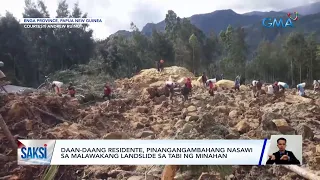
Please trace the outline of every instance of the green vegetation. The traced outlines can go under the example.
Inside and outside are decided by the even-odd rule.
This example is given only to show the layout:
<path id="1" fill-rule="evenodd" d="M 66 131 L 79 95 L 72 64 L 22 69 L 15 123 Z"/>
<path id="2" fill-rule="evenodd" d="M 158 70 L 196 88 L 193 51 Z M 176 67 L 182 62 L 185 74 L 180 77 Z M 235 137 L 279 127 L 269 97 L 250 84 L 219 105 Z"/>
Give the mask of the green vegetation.
<path id="1" fill-rule="evenodd" d="M 173 65 L 184 66 L 199 76 L 204 70 L 211 77 L 217 76 L 223 73 L 226 78 L 232 79 L 239 74 L 245 79 L 262 79 L 270 82 L 276 80 L 286 81 L 290 84 L 295 84 L 304 81 L 310 82 L 314 79 L 319 79 L 320 51 L 317 39 L 320 26 L 313 26 L 307 30 L 308 21 L 316 21 L 313 19 L 301 21 L 301 26 L 293 31 L 284 33 L 278 29 L 263 29 L 255 24 L 249 25 L 247 20 L 244 27 L 230 25 L 218 34 L 207 30 L 205 33 L 194 25 L 191 20 L 196 22 L 196 18 L 181 18 L 173 11 L 169 10 L 164 21 L 165 25 L 164 31 L 153 30 L 150 36 L 144 34 L 132 22 L 130 35 L 123 33 L 115 34 L 104 40 L 94 41 L 92 37 L 92 32 L 86 25 L 79 29 L 24 29 L 10 13 L 0 17 L 0 58 L 5 64 L 4 71 L 11 80 L 16 84 L 35 86 L 39 85 L 44 79 L 44 75 L 55 74 L 55 78 L 65 82 L 72 81 L 78 84 L 85 82 L 83 88 L 91 87 L 95 84 L 103 84 L 106 80 L 110 81 L 115 78 L 129 77 L 138 73 L 141 69 L 155 67 L 155 62 L 163 58 L 167 66 Z M 46 7 L 41 0 L 35 5 L 31 0 L 26 0 L 24 17 L 49 17 Z M 68 9 L 68 5 L 65 0 L 60 2 L 57 11 L 58 17 L 87 17 L 83 14 L 76 3 L 71 13 Z M 91 84 L 89 80 L 95 78 Z M 316 17 L 320 15 L 309 15 Z M 250 45 L 254 43 L 257 47 Z M 210 21 L 211 25 L 215 23 Z"/>
<path id="2" fill-rule="evenodd" d="M 40 179 L 45 180 L 54 180 L 57 173 L 59 169 L 59 166 L 54 165 L 52 166 L 48 166 L 44 173 L 42 178 Z"/>

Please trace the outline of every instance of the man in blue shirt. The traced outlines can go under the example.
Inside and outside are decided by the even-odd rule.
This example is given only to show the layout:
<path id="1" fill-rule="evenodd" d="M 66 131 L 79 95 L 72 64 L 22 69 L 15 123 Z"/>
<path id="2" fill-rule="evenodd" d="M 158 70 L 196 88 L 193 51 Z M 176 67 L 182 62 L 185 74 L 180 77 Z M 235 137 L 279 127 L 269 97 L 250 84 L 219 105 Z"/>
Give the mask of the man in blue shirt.
<path id="1" fill-rule="evenodd" d="M 297 87 L 299 95 L 303 97 L 305 96 L 305 91 L 302 85 L 300 83 Z"/>
<path id="2" fill-rule="evenodd" d="M 279 138 L 277 141 L 277 145 L 279 149 L 279 151 L 274 153 L 271 155 L 269 155 L 269 158 L 266 164 L 300 164 L 300 162 L 291 151 L 288 151 L 284 148 L 286 148 L 286 142 L 287 142 L 285 138 Z"/>

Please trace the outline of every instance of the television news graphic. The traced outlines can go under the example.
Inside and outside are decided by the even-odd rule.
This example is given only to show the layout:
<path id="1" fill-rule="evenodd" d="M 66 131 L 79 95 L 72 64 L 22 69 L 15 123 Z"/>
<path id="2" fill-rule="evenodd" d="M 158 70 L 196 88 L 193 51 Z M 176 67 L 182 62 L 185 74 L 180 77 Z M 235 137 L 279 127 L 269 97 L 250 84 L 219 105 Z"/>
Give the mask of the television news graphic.
<path id="1" fill-rule="evenodd" d="M 41 165 L 50 165 L 55 143 L 55 140 L 29 140 L 25 141 L 23 140 L 19 140 L 18 143 L 18 163 L 22 165 L 34 164 Z"/>
<path id="2" fill-rule="evenodd" d="M 18 140 L 23 145 L 19 145 L 18 154 L 18 164 L 21 165 L 108 165 L 196 165 L 265 165 L 269 155 L 270 140 L 266 139 L 262 140 Z M 303 153 L 300 151 L 293 151 L 297 154 L 298 152 Z M 302 144 L 298 145 L 302 148 Z"/>
<path id="3" fill-rule="evenodd" d="M 23 18 L 19 20 L 20 25 L 21 24 L 29 24 L 27 25 L 36 24 L 40 25 L 55 24 L 91 24 L 96 23 L 94 24 L 100 23 L 104 23 L 104 20 L 100 18 Z"/>
<path id="4" fill-rule="evenodd" d="M 297 12 L 292 13 L 294 14 L 288 13 L 287 14 L 287 18 L 275 17 L 273 18 L 269 17 L 262 19 L 262 25 L 267 28 L 293 28 L 294 26 L 294 22 L 298 20 L 299 18 L 299 13 Z"/>
<path id="5" fill-rule="evenodd" d="M 23 24 L 23 28 L 28 29 L 37 29 L 35 28 L 42 29 L 63 29 L 68 28 L 66 29 L 77 28 L 81 28 L 84 26 L 81 24 Z"/>

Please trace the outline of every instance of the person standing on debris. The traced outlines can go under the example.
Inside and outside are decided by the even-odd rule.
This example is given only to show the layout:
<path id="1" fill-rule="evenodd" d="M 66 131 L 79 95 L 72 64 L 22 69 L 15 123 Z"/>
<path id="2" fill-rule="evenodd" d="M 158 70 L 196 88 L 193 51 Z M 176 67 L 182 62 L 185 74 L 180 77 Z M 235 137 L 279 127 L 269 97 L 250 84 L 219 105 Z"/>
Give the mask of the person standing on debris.
<path id="1" fill-rule="evenodd" d="M 0 69 L 0 81 L 1 85 L 0 83 L 0 89 L 5 92 L 8 93 L 6 89 L 4 87 L 5 83 L 4 85 L 6 76 Z M 1 60 L 0 62 L 0 67 L 3 67 L 4 65 L 4 64 Z"/>
<path id="2" fill-rule="evenodd" d="M 277 82 L 274 82 L 273 86 L 272 84 L 273 90 L 274 95 L 275 93 L 276 98 L 280 97 L 280 96 L 284 95 L 284 87 L 276 81 Z"/>
<path id="3" fill-rule="evenodd" d="M 316 80 L 315 79 L 313 83 L 314 89 L 314 93 L 318 92 L 320 87 L 319 82 Z"/>
<path id="4" fill-rule="evenodd" d="M 160 72 L 160 62 L 158 61 L 156 61 L 156 67 L 158 72 Z"/>
<path id="5" fill-rule="evenodd" d="M 280 93 L 283 94 L 285 93 L 285 89 L 290 87 L 288 86 L 289 85 L 283 82 L 278 82 L 279 90 Z"/>
<path id="6" fill-rule="evenodd" d="M 186 83 L 187 88 L 189 88 L 190 93 L 192 89 L 192 85 L 191 78 L 187 78 Z"/>
<path id="7" fill-rule="evenodd" d="M 51 88 L 52 87 L 54 89 L 55 93 L 59 96 L 62 96 L 62 92 L 61 94 L 62 90 L 61 90 L 63 83 L 58 81 L 53 81 L 52 84 Z"/>
<path id="8" fill-rule="evenodd" d="M 255 97 L 259 97 L 261 94 L 261 92 L 262 84 L 260 80 L 258 80 L 256 84 L 256 87 L 257 91 L 255 95 Z"/>
<path id="9" fill-rule="evenodd" d="M 305 96 L 305 92 L 303 83 L 297 85 L 298 94 L 303 97 Z"/>
<path id="10" fill-rule="evenodd" d="M 273 91 L 276 95 L 279 91 L 279 86 L 277 81 L 275 82 L 274 83 L 272 86 L 273 86 Z"/>
<path id="11" fill-rule="evenodd" d="M 190 90 L 187 84 L 187 82 L 184 87 L 181 89 L 181 93 L 183 96 L 183 102 L 187 101 L 188 99 L 189 93 L 190 95 Z"/>
<path id="12" fill-rule="evenodd" d="M 72 83 L 69 83 L 68 92 L 71 97 L 75 97 L 75 92 L 76 94 L 75 88 Z"/>
<path id="13" fill-rule="evenodd" d="M 207 85 L 207 79 L 208 79 L 204 71 L 201 78 L 202 80 L 202 82 L 205 88 Z"/>
<path id="14" fill-rule="evenodd" d="M 4 85 L 5 81 L 5 79 L 6 77 L 4 73 L 0 70 L 0 81 L 1 85 L 0 83 L 0 89 L 5 92 L 8 93 L 6 89 L 4 87 L 5 83 Z"/>
<path id="15" fill-rule="evenodd" d="M 159 65 L 160 72 L 162 72 L 164 69 L 164 60 L 161 59 Z"/>
<path id="16" fill-rule="evenodd" d="M 235 90 L 241 91 L 240 90 L 240 76 L 238 75 L 235 80 L 235 85 L 234 86 Z"/>
<path id="17" fill-rule="evenodd" d="M 111 98 L 111 92 L 112 92 L 110 87 L 107 82 L 104 87 L 104 93 L 103 100 L 106 96 L 108 99 L 109 101 Z"/>
<path id="18" fill-rule="evenodd" d="M 241 79 L 240 75 L 237 75 L 235 79 L 236 81 L 237 79 L 240 83 L 240 77 Z"/>
<path id="19" fill-rule="evenodd" d="M 211 81 L 209 81 L 209 92 L 210 96 L 214 96 L 215 84 Z"/>
<path id="20" fill-rule="evenodd" d="M 176 85 L 173 81 L 167 81 L 165 85 L 166 91 L 170 92 L 169 93 L 170 100 L 173 102 L 174 93 L 174 89 Z"/>
<path id="21" fill-rule="evenodd" d="M 184 86 L 181 90 L 181 94 L 183 95 L 183 100 L 184 102 L 189 99 L 188 98 L 188 97 L 192 90 L 192 85 L 191 78 L 187 78 Z"/>
<path id="22" fill-rule="evenodd" d="M 258 81 L 254 80 L 252 82 L 252 95 L 254 98 L 257 91 L 257 89 L 256 85 Z"/>

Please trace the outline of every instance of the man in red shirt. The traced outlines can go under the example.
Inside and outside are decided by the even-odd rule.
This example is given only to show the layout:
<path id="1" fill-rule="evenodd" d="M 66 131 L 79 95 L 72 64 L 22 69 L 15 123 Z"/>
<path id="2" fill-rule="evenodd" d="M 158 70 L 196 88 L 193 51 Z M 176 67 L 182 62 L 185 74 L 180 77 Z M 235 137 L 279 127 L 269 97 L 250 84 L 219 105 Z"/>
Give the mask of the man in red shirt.
<path id="1" fill-rule="evenodd" d="M 186 85 L 190 90 L 191 92 L 192 87 L 192 83 L 190 78 L 187 78 Z"/>
<path id="2" fill-rule="evenodd" d="M 106 82 L 104 89 L 104 93 L 103 100 L 106 96 L 107 97 L 109 101 L 111 98 L 111 89 Z"/>
<path id="3" fill-rule="evenodd" d="M 215 87 L 212 81 L 209 81 L 209 92 L 210 96 L 214 96 L 214 91 Z"/>

